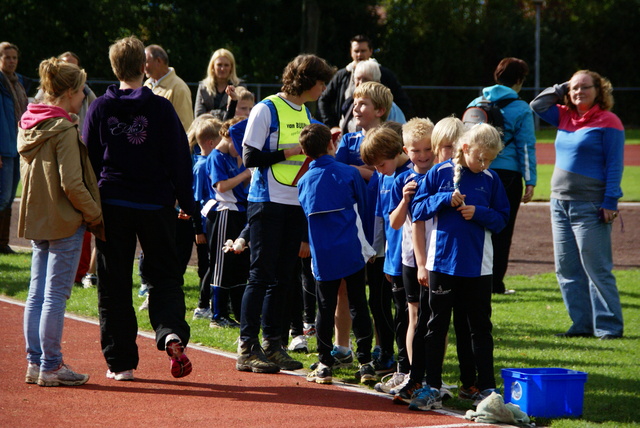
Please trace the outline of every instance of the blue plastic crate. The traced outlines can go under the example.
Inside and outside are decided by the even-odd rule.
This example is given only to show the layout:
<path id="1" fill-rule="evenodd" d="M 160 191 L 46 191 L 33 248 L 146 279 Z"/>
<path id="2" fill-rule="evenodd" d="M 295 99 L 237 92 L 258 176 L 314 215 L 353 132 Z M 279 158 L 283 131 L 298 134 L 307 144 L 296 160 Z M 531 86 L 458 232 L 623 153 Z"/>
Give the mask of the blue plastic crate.
<path id="1" fill-rule="evenodd" d="M 528 369 L 502 369 L 501 375 L 504 380 L 504 397 L 505 403 L 510 402 L 517 405 L 529 416 L 552 418 L 563 417 L 577 417 L 583 415 L 584 385 L 587 379 L 587 373 L 583 372 L 559 368 L 530 368 Z"/>

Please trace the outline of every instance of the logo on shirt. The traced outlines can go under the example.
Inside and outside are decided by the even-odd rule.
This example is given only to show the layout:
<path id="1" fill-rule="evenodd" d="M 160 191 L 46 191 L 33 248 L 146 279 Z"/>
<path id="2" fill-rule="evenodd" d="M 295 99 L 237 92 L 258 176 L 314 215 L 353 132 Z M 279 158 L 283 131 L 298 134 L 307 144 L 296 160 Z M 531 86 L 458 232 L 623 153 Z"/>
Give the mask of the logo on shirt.
<path id="1" fill-rule="evenodd" d="M 451 290 L 443 290 L 441 285 L 437 288 L 439 289 L 432 290 L 432 293 L 438 295 L 445 295 L 449 294 Z"/>
<path id="2" fill-rule="evenodd" d="M 115 136 L 125 134 L 129 142 L 136 145 L 142 144 L 146 139 L 147 134 L 146 129 L 148 125 L 148 119 L 144 116 L 138 116 L 134 119 L 132 124 L 121 122 L 115 117 L 111 116 L 107 121 L 111 134 Z"/>

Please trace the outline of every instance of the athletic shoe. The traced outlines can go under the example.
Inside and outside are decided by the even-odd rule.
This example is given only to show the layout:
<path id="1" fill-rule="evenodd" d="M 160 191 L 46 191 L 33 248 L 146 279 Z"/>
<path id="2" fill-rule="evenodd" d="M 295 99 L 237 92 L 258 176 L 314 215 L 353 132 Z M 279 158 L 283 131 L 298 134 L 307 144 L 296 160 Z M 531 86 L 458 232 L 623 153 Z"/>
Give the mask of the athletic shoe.
<path id="1" fill-rule="evenodd" d="M 148 294 L 148 284 L 143 282 L 142 281 L 140 288 L 138 292 L 138 297 L 142 298 L 147 296 Z"/>
<path id="2" fill-rule="evenodd" d="M 316 336 L 316 329 L 315 324 L 304 323 L 303 326 L 303 334 L 308 338 Z"/>
<path id="3" fill-rule="evenodd" d="M 328 384 L 332 383 L 332 369 L 324 364 L 319 364 L 317 368 L 311 372 L 307 374 L 307 381 L 311 382 L 315 382 L 321 384 Z"/>
<path id="4" fill-rule="evenodd" d="M 375 371 L 377 375 L 384 375 L 389 373 L 393 373 L 395 371 L 396 367 L 395 368 L 396 363 L 393 355 L 387 357 L 383 357 L 382 355 L 377 359 L 373 360 L 373 364 Z"/>
<path id="5" fill-rule="evenodd" d="M 349 349 L 348 353 L 344 353 L 340 351 L 335 345 L 330 353 L 334 357 L 335 361 L 333 367 L 334 368 L 343 368 L 350 367 L 353 363 L 354 359 L 353 352 Z"/>
<path id="6" fill-rule="evenodd" d="M 280 346 L 276 346 L 274 350 L 265 350 L 265 354 L 267 359 L 278 366 L 282 370 L 297 370 L 302 368 L 303 366 L 302 362 L 296 360 L 289 356 L 285 350 Z"/>
<path id="7" fill-rule="evenodd" d="M 280 369 L 278 365 L 268 360 L 264 353 L 264 351 L 258 343 L 249 344 L 240 342 L 238 349 L 239 356 L 237 357 L 236 368 L 239 371 L 245 371 L 257 373 L 278 373 Z"/>
<path id="8" fill-rule="evenodd" d="M 82 284 L 84 288 L 91 288 L 97 285 L 97 277 L 95 274 L 87 273 L 82 279 Z"/>
<path id="9" fill-rule="evenodd" d="M 416 391 L 409 405 L 409 410 L 417 410 L 426 411 L 434 409 L 442 409 L 442 401 L 439 389 L 437 389 L 427 386 Z"/>
<path id="10" fill-rule="evenodd" d="M 25 383 L 30 384 L 36 384 L 38 381 L 40 371 L 40 367 L 38 364 L 32 363 L 28 363 L 28 368 L 25 377 Z"/>
<path id="11" fill-rule="evenodd" d="M 361 364 L 358 371 L 355 375 L 357 379 L 358 379 L 360 383 L 367 383 L 375 381 L 378 379 L 376 375 L 375 370 L 371 362 L 365 364 Z"/>
<path id="12" fill-rule="evenodd" d="M 372 360 L 376 360 L 379 359 L 381 352 L 381 348 L 379 345 L 375 345 L 372 352 Z"/>
<path id="13" fill-rule="evenodd" d="M 306 337 L 303 335 L 299 335 L 294 337 L 288 347 L 288 350 L 293 352 L 308 353 L 308 345 Z"/>
<path id="14" fill-rule="evenodd" d="M 171 360 L 171 375 L 175 378 L 179 378 L 184 377 L 190 374 L 192 370 L 192 365 L 185 353 L 185 348 L 177 335 L 172 333 L 167 336 L 166 340 L 165 349 Z"/>
<path id="15" fill-rule="evenodd" d="M 409 380 L 402 388 L 398 390 L 394 396 L 393 401 L 394 404 L 406 404 L 410 403 L 415 393 L 423 387 L 421 382 L 416 382 Z"/>
<path id="16" fill-rule="evenodd" d="M 147 294 L 146 298 L 141 305 L 140 304 L 139 311 L 141 311 L 148 310 L 149 306 L 149 295 Z"/>
<path id="17" fill-rule="evenodd" d="M 118 381 L 133 381 L 134 379 L 134 371 L 135 370 L 131 369 L 129 370 L 118 372 L 112 372 L 111 370 L 107 370 L 106 377 L 108 379 L 112 379 Z"/>
<path id="18" fill-rule="evenodd" d="M 458 397 L 462 399 L 472 400 L 476 400 L 478 396 L 480 393 L 479 389 L 475 386 L 471 385 L 468 389 L 462 386 L 460 386 L 458 393 Z"/>
<path id="19" fill-rule="evenodd" d="M 512 295 L 516 293 L 516 290 L 510 289 L 505 290 L 502 294 L 507 295 Z"/>
<path id="20" fill-rule="evenodd" d="M 87 382 L 89 378 L 89 375 L 81 374 L 77 373 L 70 369 L 67 365 L 63 363 L 59 367 L 58 369 L 51 371 L 40 371 L 37 383 L 41 386 L 52 387 L 63 385 L 66 386 L 76 386 L 81 385 Z"/>
<path id="21" fill-rule="evenodd" d="M 212 319 L 210 323 L 210 328 L 239 328 L 240 324 L 228 318 L 222 317 L 218 318 L 220 319 Z"/>
<path id="22" fill-rule="evenodd" d="M 210 308 L 206 307 L 208 308 L 198 308 L 194 309 L 193 320 L 198 319 L 211 319 L 213 315 Z"/>
<path id="23" fill-rule="evenodd" d="M 446 387 L 443 385 L 440 389 L 440 393 L 441 401 L 445 402 L 454 397 L 452 392 Z"/>
<path id="24" fill-rule="evenodd" d="M 388 374 L 383 377 L 380 382 L 375 384 L 374 388 L 376 391 L 384 393 L 389 394 L 391 393 L 391 389 L 396 387 L 400 385 L 404 382 L 405 378 L 409 378 L 405 374 L 398 372 Z"/>
<path id="25" fill-rule="evenodd" d="M 404 388 L 409 382 L 413 382 L 412 381 L 410 377 L 411 376 L 405 375 L 404 378 L 401 383 L 391 388 L 389 392 L 390 394 L 395 396 L 398 392 Z"/>
<path id="26" fill-rule="evenodd" d="M 498 394 L 500 393 L 498 389 L 493 388 L 489 388 L 484 390 L 479 393 L 473 405 L 476 406 L 482 402 L 482 401 L 488 397 L 494 392 Z"/>

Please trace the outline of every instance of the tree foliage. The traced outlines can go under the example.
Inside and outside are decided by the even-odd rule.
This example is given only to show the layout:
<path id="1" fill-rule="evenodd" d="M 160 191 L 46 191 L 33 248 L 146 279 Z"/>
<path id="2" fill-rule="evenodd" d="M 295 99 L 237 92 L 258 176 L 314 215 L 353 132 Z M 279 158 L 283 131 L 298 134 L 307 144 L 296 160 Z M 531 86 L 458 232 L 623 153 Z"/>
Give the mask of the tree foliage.
<path id="1" fill-rule="evenodd" d="M 522 58 L 530 65 L 531 73 L 524 86 L 533 87 L 535 55 L 535 8 L 532 0 L 260 0 L 232 0 L 224 2 L 113 0 L 3 0 L 0 4 L 0 39 L 16 43 L 21 49 L 19 72 L 32 77 L 37 77 L 37 65 L 43 59 L 70 49 L 79 55 L 91 79 L 113 80 L 107 54 L 109 45 L 118 38 L 135 33 L 145 44 L 158 43 L 168 51 L 171 64 L 185 81 L 196 82 L 204 78 L 211 53 L 221 47 L 230 49 L 236 57 L 239 75 L 249 83 L 277 83 L 284 65 L 299 52 L 313 51 L 338 67 L 343 67 L 349 62 L 348 41 L 355 34 L 368 34 L 374 41 L 376 59 L 396 72 L 403 85 L 458 86 L 484 86 L 492 84 L 492 72 L 501 58 L 511 56 Z M 634 28 L 640 21 L 640 0 L 545 0 L 541 10 L 541 87 L 566 80 L 579 68 L 593 69 L 610 78 L 615 87 L 640 87 L 640 75 L 635 68 L 640 61 L 640 34 Z M 451 113 L 459 114 L 477 91 L 427 91 L 409 90 L 416 112 L 436 120 Z M 616 93 L 616 112 L 628 123 L 638 124 L 639 108 L 632 104 L 638 92 Z M 534 91 L 523 91 L 523 98 L 530 99 Z"/>

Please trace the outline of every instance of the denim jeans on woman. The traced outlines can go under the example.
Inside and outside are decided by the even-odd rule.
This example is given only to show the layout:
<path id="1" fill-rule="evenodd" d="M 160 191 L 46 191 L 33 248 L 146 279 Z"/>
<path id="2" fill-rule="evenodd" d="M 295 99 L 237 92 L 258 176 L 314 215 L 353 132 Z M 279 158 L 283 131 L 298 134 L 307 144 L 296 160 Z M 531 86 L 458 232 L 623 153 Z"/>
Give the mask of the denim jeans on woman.
<path id="1" fill-rule="evenodd" d="M 26 343 L 27 359 L 29 363 L 41 365 L 41 371 L 51 371 L 57 369 L 63 362 L 61 343 L 66 303 L 70 296 L 81 253 L 85 226 L 80 226 L 73 236 L 55 240 L 32 240 L 33 251 L 32 255 L 31 278 L 24 316 L 24 332 Z"/>
<path id="2" fill-rule="evenodd" d="M 600 337 L 604 335 L 623 336 L 623 322 L 621 305 L 615 277 L 612 273 L 613 265 L 611 243 L 611 235 L 612 225 L 601 221 L 598 217 L 599 204 L 593 202 L 551 199 L 551 213 L 556 273 L 566 308 L 573 323 L 567 333 L 587 333 Z"/>

